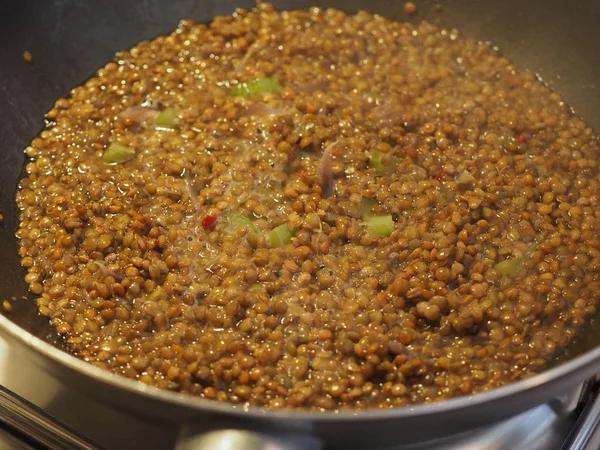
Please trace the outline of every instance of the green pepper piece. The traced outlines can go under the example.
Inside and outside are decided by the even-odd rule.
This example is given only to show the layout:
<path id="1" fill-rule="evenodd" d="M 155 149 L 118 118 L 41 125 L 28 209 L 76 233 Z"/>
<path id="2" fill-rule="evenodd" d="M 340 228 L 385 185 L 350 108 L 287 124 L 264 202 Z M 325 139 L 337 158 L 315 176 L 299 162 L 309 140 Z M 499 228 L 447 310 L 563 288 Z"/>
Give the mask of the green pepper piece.
<path id="1" fill-rule="evenodd" d="M 230 211 L 224 215 L 227 225 L 226 229 L 230 232 L 236 232 L 240 229 L 246 228 L 248 232 L 256 234 L 259 232 L 257 228 L 250 219 L 238 211 Z"/>
<path id="2" fill-rule="evenodd" d="M 297 233 L 297 228 L 290 229 L 287 224 L 283 224 L 278 226 L 273 229 L 268 233 L 268 237 L 270 242 L 273 247 L 282 247 L 290 243 L 292 237 Z"/>
<path id="3" fill-rule="evenodd" d="M 368 198 L 364 198 L 361 203 L 361 216 L 363 220 L 367 220 L 375 216 L 370 209 L 378 203 L 373 199 Z"/>
<path id="4" fill-rule="evenodd" d="M 395 172 L 397 166 L 399 162 L 398 158 L 377 151 L 369 152 L 369 166 L 375 169 L 377 175 L 389 175 Z"/>
<path id="5" fill-rule="evenodd" d="M 251 96 L 264 93 L 276 93 L 280 92 L 280 85 L 277 80 L 269 78 L 258 78 L 238 85 L 231 90 L 231 95 L 236 96 L 248 97 Z"/>
<path id="6" fill-rule="evenodd" d="M 498 263 L 494 265 L 494 269 L 501 273 L 501 274 L 512 278 L 516 276 L 520 272 L 522 262 L 521 258 L 510 258 L 512 259 L 507 259 Z"/>
<path id="7" fill-rule="evenodd" d="M 170 129 L 175 128 L 175 124 L 177 117 L 177 111 L 173 108 L 167 108 L 158 114 L 155 120 L 155 124 L 157 128 Z"/>
<path id="8" fill-rule="evenodd" d="M 521 257 L 507 259 L 496 264 L 493 268 L 498 271 L 502 274 L 512 278 L 518 275 L 522 268 L 523 262 L 531 258 L 532 254 L 536 251 L 539 246 L 544 239 L 544 235 L 540 235 L 531 243 Z"/>
<path id="9" fill-rule="evenodd" d="M 104 163 L 109 164 L 116 164 L 123 163 L 130 160 L 134 158 L 136 153 L 135 149 L 116 143 L 111 143 L 104 153 L 102 157 Z"/>
<path id="10" fill-rule="evenodd" d="M 395 226 L 392 215 L 383 215 L 381 216 L 372 216 L 365 219 L 363 223 L 367 228 L 370 233 L 376 236 L 382 237 L 386 237 L 392 234 L 394 230 Z"/>

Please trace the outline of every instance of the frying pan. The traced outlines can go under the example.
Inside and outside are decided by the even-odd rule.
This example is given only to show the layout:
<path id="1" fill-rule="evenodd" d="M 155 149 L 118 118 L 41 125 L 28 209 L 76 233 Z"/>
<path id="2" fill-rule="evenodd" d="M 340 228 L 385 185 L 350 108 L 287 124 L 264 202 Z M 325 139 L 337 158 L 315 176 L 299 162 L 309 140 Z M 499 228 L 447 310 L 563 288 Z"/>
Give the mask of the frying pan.
<path id="1" fill-rule="evenodd" d="M 275 412 L 211 402 L 159 390 L 100 370 L 70 355 L 44 318 L 40 317 L 23 280 L 14 234 L 15 218 L 14 194 L 24 159 L 23 148 L 42 128 L 44 114 L 58 97 L 68 95 L 70 89 L 81 83 L 112 57 L 115 52 L 173 29 L 181 18 L 188 17 L 200 22 L 209 22 L 214 15 L 229 14 L 237 7 L 252 8 L 252 2 L 245 0 L 129 0 L 78 1 L 74 0 L 22 0 L 0 2 L 0 211 L 4 217 L 0 230 L 0 299 L 15 297 L 13 313 L 0 317 L 0 333 L 17 349 L 32 359 L 38 367 L 66 383 L 120 409 L 140 415 L 149 420 L 189 425 L 179 448 L 188 448 L 192 445 L 239 449 L 262 448 L 266 445 L 284 445 L 290 448 L 380 448 L 428 441 L 489 424 L 560 396 L 600 370 L 600 335 L 594 321 L 585 329 L 577 343 L 571 346 L 556 366 L 532 378 L 484 393 L 434 404 L 379 411 L 332 413 L 313 413 L 298 411 Z M 494 43 L 519 66 L 536 71 L 557 90 L 586 122 L 600 131 L 600 61 L 600 1 L 528 0 L 479 1 L 459 0 L 417 0 L 418 14 L 410 19 L 403 13 L 403 3 L 396 0 L 283 0 L 274 2 L 279 9 L 305 8 L 312 5 L 336 7 L 348 11 L 363 9 L 399 20 L 427 20 L 451 28 L 456 27 L 469 37 Z M 33 54 L 33 62 L 27 63 L 21 57 L 26 48 Z"/>

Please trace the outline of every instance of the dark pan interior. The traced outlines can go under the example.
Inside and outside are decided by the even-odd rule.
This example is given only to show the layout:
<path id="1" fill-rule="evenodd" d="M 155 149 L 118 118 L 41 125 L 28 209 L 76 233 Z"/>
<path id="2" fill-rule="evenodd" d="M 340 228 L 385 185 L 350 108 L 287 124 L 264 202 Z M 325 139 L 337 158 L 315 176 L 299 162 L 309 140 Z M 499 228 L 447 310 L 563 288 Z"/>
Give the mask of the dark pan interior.
<path id="1" fill-rule="evenodd" d="M 229 14 L 237 7 L 251 8 L 254 2 L 246 0 L 104 0 L 100 2 L 85 2 L 74 0 L 22 0 L 0 2 L 0 212 L 5 217 L 0 226 L 0 300 L 15 298 L 10 319 L 31 333 L 64 348 L 45 318 L 40 317 L 23 280 L 24 272 L 20 266 L 14 234 L 15 218 L 14 194 L 24 159 L 23 148 L 44 126 L 44 114 L 58 97 L 68 95 L 70 89 L 84 81 L 113 57 L 116 51 L 131 47 L 137 42 L 171 31 L 181 18 L 191 18 L 199 22 L 209 22 L 214 15 Z M 403 2 L 395 0 L 283 0 L 274 2 L 279 9 L 305 8 L 311 5 L 336 7 L 348 11 L 365 10 L 399 20 L 430 21 L 448 28 L 457 28 L 475 40 L 490 41 L 519 66 L 538 72 L 595 130 L 600 130 L 600 26 L 600 1 L 586 0 L 570 3 L 563 0 L 511 0 L 495 1 L 447 0 L 415 0 L 419 14 L 409 18 L 403 11 Z M 565 354 L 572 357 L 596 345 L 600 326 L 594 320 L 581 337 Z M 33 63 L 24 62 L 22 54 L 27 49 L 33 54 Z"/>

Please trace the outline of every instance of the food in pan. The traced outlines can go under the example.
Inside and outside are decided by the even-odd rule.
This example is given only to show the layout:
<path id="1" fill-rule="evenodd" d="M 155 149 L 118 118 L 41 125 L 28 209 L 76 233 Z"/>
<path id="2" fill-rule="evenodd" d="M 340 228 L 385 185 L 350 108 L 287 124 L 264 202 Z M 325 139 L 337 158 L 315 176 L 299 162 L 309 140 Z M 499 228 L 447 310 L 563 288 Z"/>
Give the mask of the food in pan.
<path id="1" fill-rule="evenodd" d="M 76 355 L 94 365 L 153 386 L 209 399 L 267 407 L 321 410 L 387 408 L 441 400 L 488 390 L 543 371 L 596 312 L 600 284 L 598 146 L 596 134 L 531 72 L 520 70 L 493 48 L 429 24 L 398 23 L 362 12 L 350 16 L 331 8 L 278 12 L 263 2 L 254 11 L 239 10 L 206 26 L 185 21 L 170 35 L 143 42 L 122 53 L 47 112 L 47 126 L 25 151 L 30 158 L 18 192 L 20 255 L 41 314 L 48 317 Z"/>

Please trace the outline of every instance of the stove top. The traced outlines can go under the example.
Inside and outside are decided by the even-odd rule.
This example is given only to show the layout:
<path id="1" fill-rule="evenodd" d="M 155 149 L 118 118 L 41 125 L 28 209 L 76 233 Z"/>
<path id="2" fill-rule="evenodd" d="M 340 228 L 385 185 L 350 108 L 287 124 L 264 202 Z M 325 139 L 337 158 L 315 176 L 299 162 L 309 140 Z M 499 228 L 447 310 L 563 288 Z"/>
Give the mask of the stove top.
<path id="1" fill-rule="evenodd" d="M 156 450 L 173 449 L 179 431 L 175 426 L 151 424 L 98 402 L 82 394 L 70 390 L 59 381 L 41 371 L 26 359 L 12 351 L 5 342 L 0 339 L 0 450 L 17 449 L 94 450 L 131 450 L 135 449 Z M 540 406 L 496 425 L 457 436 L 452 439 L 405 447 L 400 450 L 600 450 L 600 398 L 596 382 L 590 382 L 555 404 Z"/>

